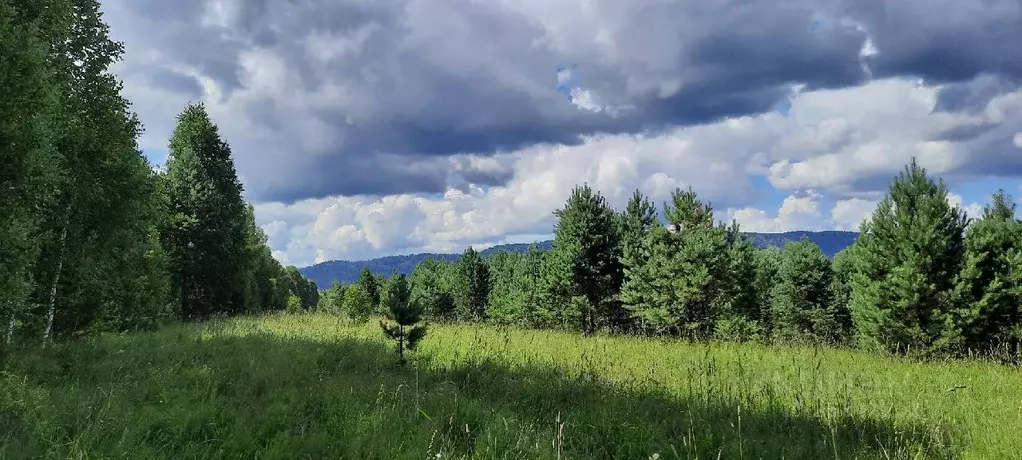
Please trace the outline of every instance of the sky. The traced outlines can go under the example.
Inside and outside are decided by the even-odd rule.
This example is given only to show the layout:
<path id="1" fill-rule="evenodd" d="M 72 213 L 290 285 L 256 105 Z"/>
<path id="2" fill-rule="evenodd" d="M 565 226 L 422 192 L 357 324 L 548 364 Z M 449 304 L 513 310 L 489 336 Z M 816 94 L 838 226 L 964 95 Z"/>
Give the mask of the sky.
<path id="1" fill-rule="evenodd" d="M 974 216 L 998 187 L 1022 197 L 1022 0 L 274 0 L 101 0 L 112 38 L 125 43 L 126 55 L 114 68 L 146 129 L 139 144 L 154 165 L 163 164 L 177 113 L 189 102 L 203 102 L 232 149 L 239 175 L 274 254 L 282 263 L 304 266 L 327 260 L 353 260 L 420 252 L 459 252 L 466 247 L 549 239 L 554 215 L 576 184 L 589 183 L 620 208 L 636 188 L 660 203 L 675 189 L 691 187 L 725 219 L 736 219 L 747 231 L 856 230 L 886 191 L 889 181 L 913 158 L 950 186 L 949 199 Z"/>

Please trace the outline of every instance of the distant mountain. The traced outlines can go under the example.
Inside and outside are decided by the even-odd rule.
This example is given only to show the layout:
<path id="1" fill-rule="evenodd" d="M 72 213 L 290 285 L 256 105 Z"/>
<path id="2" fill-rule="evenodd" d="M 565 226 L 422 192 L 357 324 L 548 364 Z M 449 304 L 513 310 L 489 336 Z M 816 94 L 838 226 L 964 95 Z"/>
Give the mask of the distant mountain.
<path id="1" fill-rule="evenodd" d="M 410 275 L 416 265 L 430 258 L 445 261 L 457 261 L 461 254 L 445 254 L 422 253 L 407 255 L 391 256 L 362 261 L 328 261 L 300 269 L 301 273 L 315 282 L 320 289 L 328 289 L 335 279 L 343 283 L 352 283 L 357 281 L 364 266 L 376 275 L 390 276 L 394 271 Z M 819 245 L 824 253 L 830 257 L 853 243 L 858 234 L 854 232 L 830 231 L 815 232 L 805 231 L 795 231 L 780 233 L 746 233 L 757 247 L 782 246 L 788 242 L 797 241 L 805 237 Z M 500 251 L 513 252 L 525 252 L 531 244 L 506 244 L 492 247 L 480 252 L 485 257 L 492 256 Z M 541 250 L 551 249 L 551 240 L 536 243 Z"/>

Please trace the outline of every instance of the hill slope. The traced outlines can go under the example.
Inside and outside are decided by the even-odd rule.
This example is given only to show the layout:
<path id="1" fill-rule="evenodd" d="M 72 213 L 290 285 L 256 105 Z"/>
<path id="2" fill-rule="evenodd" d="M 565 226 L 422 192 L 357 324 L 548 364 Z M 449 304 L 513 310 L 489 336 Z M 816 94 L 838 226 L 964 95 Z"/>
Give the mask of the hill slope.
<path id="1" fill-rule="evenodd" d="M 357 281 L 364 266 L 376 275 L 390 276 L 394 271 L 410 275 L 416 265 L 430 258 L 446 261 L 456 261 L 461 254 L 445 254 L 421 253 L 407 255 L 391 256 L 362 261 L 328 261 L 300 269 L 301 273 L 314 281 L 320 289 L 328 289 L 335 279 L 343 283 L 351 283 Z M 818 232 L 802 231 L 780 233 L 746 233 L 758 247 L 782 246 L 788 242 L 800 240 L 804 237 L 818 244 L 826 255 L 830 257 L 853 243 L 857 236 L 857 232 L 827 231 Z M 517 252 L 527 251 L 529 244 L 508 244 L 491 247 L 481 252 L 483 256 L 490 256 L 500 251 Z M 540 249 L 551 249 L 551 240 L 537 243 Z"/>

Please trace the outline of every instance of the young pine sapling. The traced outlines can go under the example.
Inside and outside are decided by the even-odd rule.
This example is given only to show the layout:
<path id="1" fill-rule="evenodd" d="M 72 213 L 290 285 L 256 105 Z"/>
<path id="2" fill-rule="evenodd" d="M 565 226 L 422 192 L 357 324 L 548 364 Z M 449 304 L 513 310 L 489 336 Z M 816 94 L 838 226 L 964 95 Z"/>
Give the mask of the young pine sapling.
<path id="1" fill-rule="evenodd" d="M 405 350 L 414 350 L 417 344 L 426 335 L 426 324 L 420 324 L 423 309 L 419 302 L 411 302 L 409 286 L 404 274 L 395 274 L 387 285 L 383 300 L 384 314 L 389 321 L 381 320 L 380 324 L 385 334 L 392 339 L 397 341 L 397 349 L 399 356 L 399 362 L 403 365 L 406 361 L 404 355 Z"/>

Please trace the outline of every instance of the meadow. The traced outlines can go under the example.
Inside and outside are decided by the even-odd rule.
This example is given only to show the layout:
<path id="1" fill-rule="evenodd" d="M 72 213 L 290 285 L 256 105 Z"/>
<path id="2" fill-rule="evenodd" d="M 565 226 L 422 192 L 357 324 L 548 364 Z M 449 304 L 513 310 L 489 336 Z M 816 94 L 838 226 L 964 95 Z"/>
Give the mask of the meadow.
<path id="1" fill-rule="evenodd" d="M 601 336 L 583 337 L 576 333 L 461 325 L 435 325 L 407 366 L 396 365 L 396 355 L 375 322 L 355 325 L 329 315 L 270 315 L 171 326 L 152 333 L 98 335 L 6 357 L 0 377 L 0 458 L 265 459 L 543 458 L 716 459 L 1022 459 L 1022 370 L 980 361 L 916 362 L 844 350 L 723 343 L 694 344 L 659 339 Z"/>

